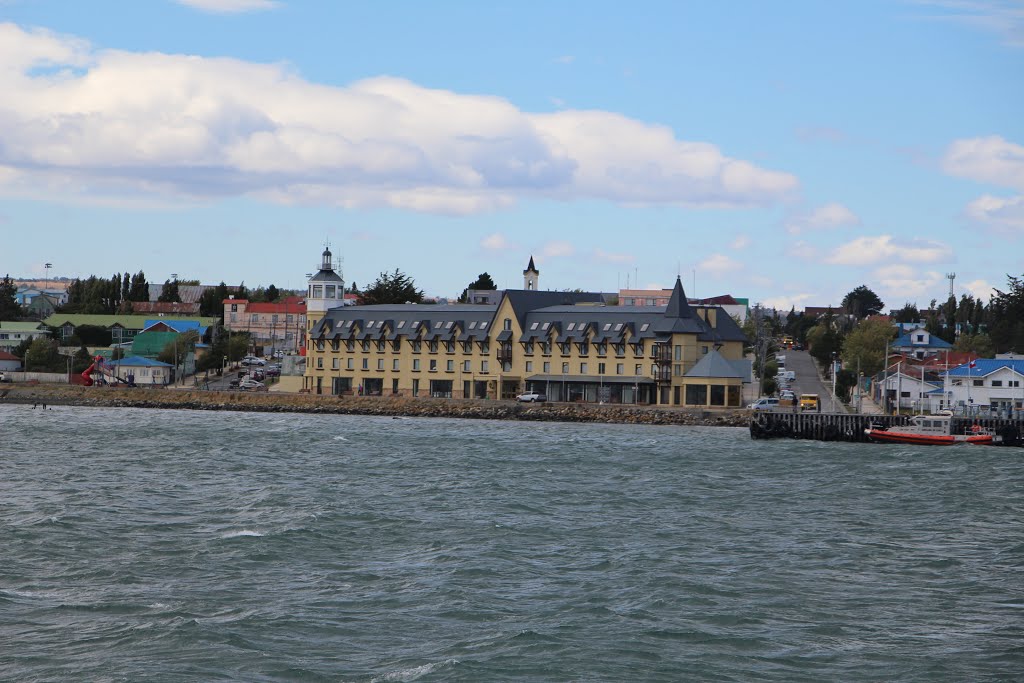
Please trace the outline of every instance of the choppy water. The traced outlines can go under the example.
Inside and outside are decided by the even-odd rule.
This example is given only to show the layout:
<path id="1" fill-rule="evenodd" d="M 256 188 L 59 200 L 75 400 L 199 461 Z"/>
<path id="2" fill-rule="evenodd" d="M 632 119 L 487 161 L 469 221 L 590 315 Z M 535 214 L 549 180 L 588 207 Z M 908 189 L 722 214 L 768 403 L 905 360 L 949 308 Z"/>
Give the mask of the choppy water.
<path id="1" fill-rule="evenodd" d="M 1020 450 L 973 447 L 937 449 L 806 442 L 752 442 L 744 430 L 256 414 L 0 406 L 0 679 L 15 681 L 682 681 L 1022 680 L 1024 669 L 1024 460 Z"/>

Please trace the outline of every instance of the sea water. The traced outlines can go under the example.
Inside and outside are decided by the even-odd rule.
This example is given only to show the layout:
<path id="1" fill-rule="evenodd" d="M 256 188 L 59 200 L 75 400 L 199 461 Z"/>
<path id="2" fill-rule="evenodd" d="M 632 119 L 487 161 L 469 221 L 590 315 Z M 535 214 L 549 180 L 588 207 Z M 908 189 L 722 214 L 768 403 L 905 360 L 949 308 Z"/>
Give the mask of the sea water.
<path id="1" fill-rule="evenodd" d="M 741 681 L 1020 680 L 1024 675 L 1024 462 L 1018 449 L 970 447 L 933 448 L 791 441 L 753 442 L 743 429 L 667 427 L 54 407 L 0 406 L 0 681 Z"/>

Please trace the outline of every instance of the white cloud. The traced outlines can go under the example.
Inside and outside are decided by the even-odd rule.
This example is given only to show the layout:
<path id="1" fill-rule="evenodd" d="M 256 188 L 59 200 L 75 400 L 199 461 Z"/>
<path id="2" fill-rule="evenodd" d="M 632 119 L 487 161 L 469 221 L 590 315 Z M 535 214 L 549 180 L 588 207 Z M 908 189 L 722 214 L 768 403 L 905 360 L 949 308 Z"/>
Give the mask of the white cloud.
<path id="1" fill-rule="evenodd" d="M 1007 198 L 994 197 L 990 195 L 983 195 L 966 206 L 965 214 L 971 219 L 977 222 L 1018 231 L 1024 232 L 1024 195 Z"/>
<path id="2" fill-rule="evenodd" d="M 791 234 L 797 234 L 809 230 L 823 230 L 860 225 L 860 218 L 850 209 L 840 203 L 829 203 L 814 209 L 810 212 L 796 215 L 790 218 L 786 223 L 787 231 Z"/>
<path id="3" fill-rule="evenodd" d="M 801 240 L 795 243 L 787 250 L 787 254 L 791 255 L 798 259 L 806 261 L 810 261 L 814 262 L 820 260 L 821 254 L 819 249 L 805 241 Z"/>
<path id="4" fill-rule="evenodd" d="M 544 244 L 540 250 L 540 256 L 547 258 L 553 258 L 569 256 L 575 254 L 575 249 L 572 244 L 564 241 L 554 241 Z"/>
<path id="5" fill-rule="evenodd" d="M 933 298 L 940 298 L 944 287 L 946 287 L 944 275 L 930 270 L 920 274 L 914 267 L 903 264 L 894 264 L 876 269 L 871 276 L 871 281 L 877 284 L 877 292 L 882 299 L 887 302 L 925 300 Z"/>
<path id="6" fill-rule="evenodd" d="M 506 237 L 501 233 L 494 233 L 484 238 L 480 243 L 480 246 L 485 249 L 495 251 L 507 250 L 513 247 L 514 245 L 508 241 Z"/>
<path id="7" fill-rule="evenodd" d="M 247 196 L 278 202 L 360 207 L 385 206 L 424 212 L 468 214 L 508 207 L 520 199 L 601 199 L 629 205 L 669 205 L 703 207 L 750 207 L 783 202 L 799 188 L 797 177 L 727 156 L 713 144 L 682 140 L 668 127 L 635 120 L 613 112 L 569 110 L 539 114 L 520 110 L 505 99 L 426 88 L 399 78 L 377 77 L 338 87 L 308 82 L 284 65 L 252 63 L 233 59 L 93 49 L 82 41 L 0 23 L 0 90 L 5 94 L 0 119 L 0 166 L 9 169 L 0 191 L 8 196 L 70 199 L 148 197 L 200 200 Z"/>
<path id="8" fill-rule="evenodd" d="M 1016 47 L 1024 47 L 1024 5 L 1018 0 L 916 0 L 917 4 L 935 7 L 941 12 L 935 19 L 954 21 L 1000 35 L 1005 44 Z"/>
<path id="9" fill-rule="evenodd" d="M 731 249 L 740 250 L 747 248 L 751 244 L 750 238 L 746 235 L 738 235 L 730 244 Z"/>
<path id="10" fill-rule="evenodd" d="M 621 264 L 631 264 L 636 262 L 636 257 L 632 254 L 621 252 L 609 252 L 599 249 L 594 249 L 592 254 L 595 261 L 604 263 Z"/>
<path id="11" fill-rule="evenodd" d="M 760 303 L 766 308 L 773 309 L 780 311 L 788 311 L 794 308 L 800 312 L 815 295 L 810 293 L 800 293 L 791 295 L 783 295 L 769 298 Z"/>
<path id="12" fill-rule="evenodd" d="M 736 272 L 744 268 L 743 264 L 723 254 L 715 253 L 700 262 L 697 267 L 700 271 L 709 273 L 715 275 L 723 275 L 729 273 Z"/>
<path id="13" fill-rule="evenodd" d="M 966 178 L 979 182 L 1024 191 L 1024 146 L 1010 142 L 999 136 L 955 140 L 948 148 L 943 160 L 943 169 L 950 175 Z"/>
<path id="14" fill-rule="evenodd" d="M 277 8 L 280 3 L 273 0 L 174 0 L 179 4 L 185 5 L 206 12 L 228 14 L 267 10 Z"/>
<path id="15" fill-rule="evenodd" d="M 952 249 L 944 243 L 929 240 L 917 239 L 906 241 L 898 241 L 890 235 L 861 237 L 838 247 L 827 257 L 826 262 L 838 265 L 868 265 L 889 261 L 925 263 L 949 260 L 952 256 Z"/>
<path id="16" fill-rule="evenodd" d="M 976 298 L 986 301 L 990 300 L 994 293 L 995 287 L 983 279 L 977 279 L 963 284 L 963 288 L 970 294 Z"/>
<path id="17" fill-rule="evenodd" d="M 575 56 L 571 55 L 563 55 L 558 57 L 554 60 L 556 63 L 563 64 L 572 64 L 575 60 Z"/>

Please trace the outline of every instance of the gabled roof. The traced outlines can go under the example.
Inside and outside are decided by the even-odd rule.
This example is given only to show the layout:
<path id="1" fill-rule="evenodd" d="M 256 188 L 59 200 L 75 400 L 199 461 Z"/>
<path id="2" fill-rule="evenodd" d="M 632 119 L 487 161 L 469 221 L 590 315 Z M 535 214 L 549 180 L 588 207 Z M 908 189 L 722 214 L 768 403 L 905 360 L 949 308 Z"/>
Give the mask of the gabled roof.
<path id="1" fill-rule="evenodd" d="M 604 304 L 604 299 L 600 293 L 584 292 L 563 292 L 520 290 L 505 290 L 504 298 L 508 299 L 521 329 L 524 329 L 524 325 L 526 314 L 537 309 L 555 306 L 570 306 L 580 304 Z"/>
<path id="2" fill-rule="evenodd" d="M 150 317 L 125 314 L 118 315 L 98 314 L 65 314 L 55 313 L 42 322 L 51 327 L 59 327 L 66 323 L 76 327 L 82 325 L 93 325 L 103 327 L 110 327 L 117 325 L 129 330 L 142 330 L 146 325 L 147 320 L 154 320 Z M 212 317 L 197 317 L 165 316 L 158 319 L 163 322 L 179 320 L 187 320 L 198 321 L 207 326 L 218 323 L 220 318 Z"/>
<path id="3" fill-rule="evenodd" d="M 721 378 L 733 378 L 746 379 L 743 373 L 728 360 L 715 350 L 710 350 L 690 371 L 685 374 L 686 377 Z"/>
<path id="4" fill-rule="evenodd" d="M 114 366 L 145 367 L 164 367 L 168 368 L 173 366 L 169 364 L 154 360 L 137 356 L 132 356 L 109 362 Z"/>
<path id="5" fill-rule="evenodd" d="M 945 349 L 951 349 L 952 345 L 935 335 L 926 332 L 928 338 L 928 342 L 918 342 L 913 340 L 912 337 L 919 333 L 916 329 L 901 336 L 889 345 L 893 348 L 900 348 L 911 347 L 922 348 Z"/>
<path id="6" fill-rule="evenodd" d="M 26 322 L 0 321 L 0 330 L 8 332 L 35 332 L 48 333 L 43 324 L 39 322 Z"/>
<path id="7" fill-rule="evenodd" d="M 970 368 L 968 363 L 952 369 L 948 372 L 950 377 L 974 377 L 978 378 L 986 376 L 995 372 L 1003 368 L 1008 368 L 1020 375 L 1024 376 L 1024 358 L 1018 359 L 997 358 L 995 359 L 979 359 L 975 361 L 975 368 Z"/>
<path id="8" fill-rule="evenodd" d="M 20 363 L 22 361 L 18 357 L 13 354 L 6 351 L 0 350 L 0 361 L 16 361 Z"/>

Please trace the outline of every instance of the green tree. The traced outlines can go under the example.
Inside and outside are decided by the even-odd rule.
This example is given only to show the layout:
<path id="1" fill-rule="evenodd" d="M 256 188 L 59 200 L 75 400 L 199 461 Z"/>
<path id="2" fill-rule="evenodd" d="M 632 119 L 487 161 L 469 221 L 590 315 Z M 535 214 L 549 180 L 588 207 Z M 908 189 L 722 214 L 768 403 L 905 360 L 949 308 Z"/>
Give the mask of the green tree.
<path id="1" fill-rule="evenodd" d="M 382 272 L 374 284 L 362 293 L 361 301 L 364 305 L 414 303 L 423 303 L 423 291 L 416 289 L 414 280 L 397 269 L 392 274 Z"/>
<path id="2" fill-rule="evenodd" d="M 865 285 L 860 285 L 846 295 L 842 301 L 843 308 L 848 314 L 852 315 L 858 319 L 862 319 L 870 315 L 880 314 L 884 307 L 882 300 L 870 289 Z"/>
<path id="3" fill-rule="evenodd" d="M 162 302 L 181 302 L 179 291 L 179 281 L 176 279 L 172 280 L 166 280 L 157 301 Z"/>
<path id="4" fill-rule="evenodd" d="M 850 369 L 841 369 L 836 374 L 836 394 L 840 401 L 847 404 L 850 402 L 851 394 L 851 390 L 857 386 L 857 375 L 855 371 Z"/>
<path id="5" fill-rule="evenodd" d="M 1009 352 L 1024 353 L 1024 276 L 1020 277 L 1008 276 L 1008 287 L 1006 291 L 997 290 L 989 305 L 991 322 L 989 328 L 989 332 L 996 352 L 1001 353 Z"/>
<path id="6" fill-rule="evenodd" d="M 274 284 L 270 284 L 267 288 L 265 292 L 265 298 L 267 302 L 272 303 L 277 301 L 280 297 L 280 292 Z"/>
<path id="7" fill-rule="evenodd" d="M 497 287 L 488 273 L 484 272 L 478 276 L 476 280 L 468 285 L 463 291 L 458 300 L 461 303 L 466 303 L 468 300 L 468 294 L 469 290 L 479 290 L 496 291 Z"/>
<path id="8" fill-rule="evenodd" d="M 58 352 L 58 344 L 55 340 L 40 338 L 32 341 L 25 354 L 24 362 L 26 371 L 33 372 L 58 372 L 66 369 L 66 363 L 63 358 Z"/>
<path id="9" fill-rule="evenodd" d="M 223 301 L 229 297 L 228 288 L 222 280 L 216 287 L 207 287 L 200 296 L 200 315 L 206 317 L 218 317 L 223 324 L 224 305 Z"/>
<path id="10" fill-rule="evenodd" d="M 862 320 L 843 340 L 842 351 L 842 359 L 845 366 L 855 371 L 858 369 L 866 375 L 872 375 L 882 370 L 884 366 L 886 349 L 888 342 L 895 338 L 896 328 L 884 320 Z"/>
<path id="11" fill-rule="evenodd" d="M 990 336 L 985 333 L 966 333 L 960 335 L 954 344 L 954 350 L 960 352 L 972 352 L 983 358 L 991 358 L 995 355 L 993 342 Z"/>
<path id="12" fill-rule="evenodd" d="M 227 345 L 227 354 L 230 362 L 235 362 L 240 360 L 248 353 L 249 347 L 249 337 L 247 334 L 235 333 L 230 336 Z"/>
<path id="13" fill-rule="evenodd" d="M 199 340 L 198 332 L 194 330 L 188 330 L 178 335 L 177 339 L 169 341 L 161 351 L 157 359 L 162 362 L 178 366 L 182 364 L 190 352 L 194 352 L 196 344 Z"/>
<path id="14" fill-rule="evenodd" d="M 838 354 L 842 347 L 842 337 L 834 325 L 834 316 L 828 315 L 820 321 L 807 333 L 807 341 L 810 347 L 809 352 L 822 366 L 831 362 L 833 354 Z"/>
<path id="15" fill-rule="evenodd" d="M 921 320 L 921 314 L 916 305 L 910 302 L 906 302 L 903 307 L 896 312 L 895 319 L 896 322 L 907 323 L 916 322 Z"/>
<path id="16" fill-rule="evenodd" d="M 8 273 L 0 283 L 0 320 L 15 321 L 22 317 L 23 311 L 21 307 L 16 300 L 17 289 Z"/>
<path id="17" fill-rule="evenodd" d="M 145 302 L 149 301 L 149 287 L 144 272 L 140 270 L 139 272 L 132 276 L 131 281 L 128 299 L 131 301 Z"/>

